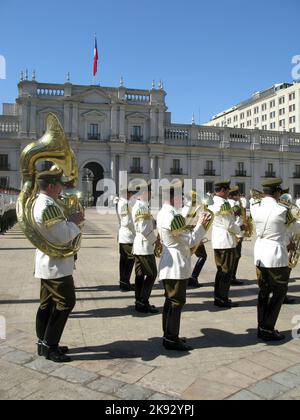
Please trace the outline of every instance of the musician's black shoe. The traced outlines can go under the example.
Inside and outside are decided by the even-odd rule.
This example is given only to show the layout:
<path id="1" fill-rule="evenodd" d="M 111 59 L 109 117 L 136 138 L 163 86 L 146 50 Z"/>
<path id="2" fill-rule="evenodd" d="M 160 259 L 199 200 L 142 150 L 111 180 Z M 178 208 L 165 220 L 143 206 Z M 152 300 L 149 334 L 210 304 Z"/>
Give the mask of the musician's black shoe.
<path id="1" fill-rule="evenodd" d="M 135 309 L 137 312 L 147 314 L 158 314 L 159 312 L 159 311 L 155 306 L 151 305 L 148 303 L 136 302 Z"/>
<path id="2" fill-rule="evenodd" d="M 227 309 L 235 308 L 239 307 L 239 304 L 237 303 L 235 303 L 230 300 L 226 300 L 226 301 L 219 299 L 215 299 L 214 304 L 217 307 Z"/>
<path id="3" fill-rule="evenodd" d="M 128 283 L 122 282 L 120 282 L 120 291 L 123 292 L 128 292 L 135 291 L 135 286 Z"/>
<path id="4" fill-rule="evenodd" d="M 184 352 L 188 352 L 193 350 L 194 349 L 190 346 L 189 346 L 183 341 L 179 339 L 176 341 L 171 341 L 164 338 L 163 343 L 163 345 L 166 350 Z"/>
<path id="5" fill-rule="evenodd" d="M 258 335 L 257 333 L 258 338 L 266 342 L 275 342 L 284 341 L 286 337 L 284 336 L 286 335 L 280 334 L 277 330 L 271 331 L 260 328 L 258 330 Z"/>
<path id="6" fill-rule="evenodd" d="M 71 362 L 71 358 L 67 356 L 62 352 L 58 346 L 48 346 L 43 343 L 42 344 L 42 356 L 43 356 L 48 360 L 52 361 L 55 363 L 67 363 Z"/>
<path id="7" fill-rule="evenodd" d="M 188 287 L 196 289 L 200 288 L 203 286 L 199 283 L 198 279 L 197 279 L 193 277 L 191 277 L 190 279 L 189 277 L 188 283 Z"/>
<path id="8" fill-rule="evenodd" d="M 293 305 L 297 303 L 296 300 L 296 299 L 288 297 L 287 295 L 283 303 L 283 304 L 288 305 Z"/>
<path id="9" fill-rule="evenodd" d="M 43 356 L 42 345 L 42 341 L 38 341 L 37 346 L 37 350 L 38 356 Z M 60 352 L 64 354 L 68 354 L 69 352 L 69 348 L 65 346 L 59 346 L 59 348 Z"/>
<path id="10" fill-rule="evenodd" d="M 240 286 L 244 285 L 244 282 L 241 281 L 236 279 L 232 279 L 231 284 L 233 286 Z"/>

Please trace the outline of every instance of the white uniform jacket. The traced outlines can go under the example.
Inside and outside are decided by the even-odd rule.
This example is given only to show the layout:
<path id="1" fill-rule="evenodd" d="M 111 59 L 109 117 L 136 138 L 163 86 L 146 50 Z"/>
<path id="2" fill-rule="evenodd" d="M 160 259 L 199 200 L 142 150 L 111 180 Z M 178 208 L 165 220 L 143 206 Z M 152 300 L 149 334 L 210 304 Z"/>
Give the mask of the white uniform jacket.
<path id="1" fill-rule="evenodd" d="M 41 234 L 49 241 L 56 244 L 66 244 L 75 239 L 81 232 L 78 226 L 71 222 L 67 222 L 63 215 L 63 211 L 53 199 L 44 194 L 40 194 L 36 201 L 34 209 L 34 218 Z M 74 266 L 74 257 L 64 258 L 53 258 L 38 250 L 36 251 L 35 272 L 35 277 L 46 280 L 59 279 L 73 274 Z"/>
<path id="2" fill-rule="evenodd" d="M 275 268 L 288 267 L 289 259 L 287 248 L 287 241 L 292 233 L 300 233 L 300 222 L 296 222 L 290 212 L 285 206 L 278 204 L 276 200 L 270 197 L 266 197 L 259 203 L 251 206 L 251 213 L 257 232 L 257 239 L 255 247 L 255 265 L 259 267 L 270 268 Z"/>
<path id="3" fill-rule="evenodd" d="M 118 217 L 120 225 L 118 237 L 119 244 L 133 244 L 135 236 L 135 230 L 131 211 L 130 204 L 128 200 L 120 197 L 117 207 Z"/>
<path id="4" fill-rule="evenodd" d="M 133 255 L 144 256 L 150 255 L 154 255 L 154 246 L 157 239 L 155 232 L 155 221 L 150 212 L 149 204 L 138 199 L 133 208 L 132 212 L 132 216 L 134 224 L 136 236 L 135 236 L 133 248 Z"/>
<path id="5" fill-rule="evenodd" d="M 237 247 L 237 236 L 241 236 L 241 230 L 240 226 L 237 222 L 229 201 L 215 195 L 214 200 L 214 205 L 210 206 L 208 209 L 214 213 L 214 221 L 212 231 L 212 245 L 213 249 L 217 250 L 228 249 L 232 249 Z"/>
<path id="6" fill-rule="evenodd" d="M 176 223 L 175 218 L 180 214 L 170 205 L 165 204 L 158 215 L 157 222 L 158 229 L 163 246 L 163 251 L 160 262 L 159 269 L 159 274 L 160 280 L 186 280 L 190 277 L 192 272 L 191 259 L 191 249 L 202 242 L 206 232 L 202 225 L 198 223 L 193 231 L 178 231 L 174 230 L 174 225 L 176 229 Z"/>

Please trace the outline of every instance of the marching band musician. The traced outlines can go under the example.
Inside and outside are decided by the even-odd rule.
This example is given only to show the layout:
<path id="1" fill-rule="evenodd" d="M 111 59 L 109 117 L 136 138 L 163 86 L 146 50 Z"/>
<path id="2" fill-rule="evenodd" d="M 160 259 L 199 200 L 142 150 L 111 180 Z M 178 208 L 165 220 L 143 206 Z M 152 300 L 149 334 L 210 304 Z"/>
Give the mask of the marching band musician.
<path id="1" fill-rule="evenodd" d="M 284 335 L 275 330 L 275 327 L 285 298 L 288 290 L 288 285 L 290 273 L 289 264 L 289 259 L 287 247 L 287 242 L 288 228 L 294 233 L 300 234 L 300 223 L 295 220 L 290 210 L 278 203 L 282 193 L 282 179 L 278 178 L 263 183 L 264 197 L 261 202 L 252 205 L 251 210 L 253 221 L 256 226 L 257 235 L 257 239 L 255 247 L 255 262 L 260 290 L 258 300 L 258 337 L 264 341 L 281 341 L 285 339 Z"/>
<path id="2" fill-rule="evenodd" d="M 169 200 L 166 200 L 161 210 L 158 215 L 157 224 L 159 233 L 163 247 L 163 251 L 160 262 L 159 271 L 159 276 L 164 284 L 166 298 L 163 313 L 163 330 L 164 332 L 163 345 L 167 350 L 180 351 L 189 351 L 193 349 L 187 345 L 185 341 L 179 338 L 181 313 L 186 301 L 186 290 L 191 271 L 191 249 L 200 243 L 206 233 L 204 227 L 210 218 L 203 213 L 197 220 L 196 226 L 192 231 L 187 229 L 185 218 L 178 213 L 182 206 L 182 194 L 175 194 L 175 189 L 171 187 Z"/>
<path id="3" fill-rule="evenodd" d="M 239 226 L 242 227 L 244 223 L 242 217 L 242 212 L 241 205 L 242 207 L 241 197 L 238 186 L 237 186 L 230 190 L 229 198 L 228 200 L 231 206 L 236 217 L 236 221 Z M 241 229 L 240 235 L 237 235 L 237 239 L 236 256 L 232 273 L 232 277 L 231 284 L 233 286 L 242 286 L 243 282 L 237 279 L 237 273 L 240 260 L 242 256 L 242 246 L 244 237 L 244 233 Z"/>
<path id="4" fill-rule="evenodd" d="M 73 277 L 74 263 L 74 257 L 64 258 L 57 258 L 51 257 L 38 250 L 36 252 L 35 277 L 41 279 L 41 284 L 40 305 L 36 319 L 36 329 L 38 340 L 38 354 L 56 363 L 64 363 L 72 361 L 66 354 L 68 351 L 68 347 L 60 347 L 58 346 L 70 314 L 74 308 L 76 299 L 75 294 L 75 289 Z M 62 173 L 57 175 L 45 172 L 38 175 L 37 180 L 40 190 L 34 209 L 34 219 L 37 224 L 39 232 L 49 241 L 58 244 L 65 244 L 76 239 L 82 233 L 78 226 L 83 222 L 84 218 L 83 213 L 78 213 L 74 215 L 67 221 L 62 209 L 57 203 L 57 201 L 63 189 L 62 178 Z"/>
<path id="5" fill-rule="evenodd" d="M 214 251 L 217 268 L 217 272 L 215 282 L 215 306 L 222 308 L 229 308 L 237 307 L 238 303 L 233 303 L 229 298 L 229 294 L 232 275 L 236 258 L 237 236 L 241 235 L 241 230 L 245 230 L 243 225 L 242 227 L 236 222 L 236 218 L 228 200 L 231 180 L 227 180 L 216 183 L 215 187 L 214 205 L 210 206 L 209 210 L 215 214 L 212 233 L 212 244 Z"/>
<path id="6" fill-rule="evenodd" d="M 135 288 L 135 293 L 136 301 L 135 308 L 137 312 L 149 314 L 156 314 L 160 312 L 154 306 L 150 305 L 149 301 L 157 275 L 156 259 L 154 253 L 155 244 L 157 243 L 158 239 L 155 233 L 155 222 L 151 214 L 149 205 L 151 197 L 151 183 L 147 186 L 149 187 L 141 186 L 136 198 L 138 198 L 132 210 L 132 216 L 135 228 L 136 235 L 134 241 L 133 250 L 133 254 L 135 258 L 135 269 L 136 273 Z"/>
<path id="7" fill-rule="evenodd" d="M 13 190 L 0 190 L 0 234 L 4 234 L 3 235 L 17 223 L 16 212 L 16 206 L 17 196 Z"/>
<path id="8" fill-rule="evenodd" d="M 286 245 L 289 253 L 294 251 L 295 244 L 293 240 L 295 236 L 293 231 L 293 227 L 291 225 L 287 230 Z M 296 299 L 287 295 L 286 296 L 283 303 L 285 305 L 293 305 L 296 303 Z M 285 188 L 287 189 L 283 189 L 282 194 L 285 195 L 290 193 L 290 188 Z M 290 266 L 289 269 L 289 281 L 292 272 L 292 268 Z M 281 200 L 283 197 L 283 195 L 280 199 L 280 203 L 283 205 L 286 205 L 286 208 L 289 209 L 289 207 L 287 204 L 283 204 Z"/>
<path id="9" fill-rule="evenodd" d="M 136 289 L 130 283 L 131 276 L 134 266 L 134 257 L 132 253 L 134 240 L 135 236 L 135 230 L 132 215 L 131 199 L 133 194 L 126 189 L 125 191 L 121 191 L 121 196 L 117 204 L 117 213 L 119 221 L 119 230 L 118 237 L 120 256 L 120 262 L 119 266 L 120 270 L 120 291 L 125 292 L 133 291 Z"/>
<path id="10" fill-rule="evenodd" d="M 191 276 L 188 281 L 188 286 L 196 289 L 201 287 L 199 281 L 199 277 L 206 262 L 208 257 L 204 243 L 202 242 L 198 248 L 195 254 L 198 259 Z M 187 195 L 184 206 L 182 210 L 182 216 L 187 220 L 185 221 L 193 220 L 192 225 L 196 225 L 198 221 L 199 217 L 199 211 L 196 210 L 197 204 L 197 192 L 193 191 Z"/>

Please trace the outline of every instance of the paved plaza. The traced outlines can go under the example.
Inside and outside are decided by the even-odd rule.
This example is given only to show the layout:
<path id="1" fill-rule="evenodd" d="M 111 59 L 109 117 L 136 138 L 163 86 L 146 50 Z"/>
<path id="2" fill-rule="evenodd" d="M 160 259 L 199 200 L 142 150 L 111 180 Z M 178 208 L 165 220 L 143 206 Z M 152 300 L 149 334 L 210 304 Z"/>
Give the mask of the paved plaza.
<path id="1" fill-rule="evenodd" d="M 147 316 L 134 312 L 134 293 L 120 293 L 118 286 L 118 250 L 116 242 L 117 222 L 115 216 L 100 216 L 93 210 L 88 210 L 84 239 L 75 274 L 78 302 L 64 333 L 63 344 L 70 346 L 73 363 L 66 365 L 58 365 L 36 356 L 35 317 L 39 302 L 39 281 L 33 278 L 34 250 L 30 243 L 25 239 L 18 226 L 0 239 L 0 317 L 5 317 L 7 326 L 7 338 L 0 342 L 0 399 L 52 399 L 147 400 L 300 399 L 300 340 L 292 340 L 293 318 L 300 314 L 300 268 L 293 271 L 289 295 L 296 296 L 299 304 L 283 308 L 277 328 L 286 333 L 287 339 L 283 344 L 265 344 L 256 338 L 256 311 L 257 287 L 253 262 L 253 241 L 244 244 L 244 255 L 240 265 L 239 278 L 245 279 L 245 286 L 232 288 L 232 300 L 240 302 L 241 306 L 236 309 L 223 311 L 213 307 L 213 282 L 215 275 L 215 267 L 210 243 L 208 244 L 209 258 L 201 279 L 204 288 L 188 291 L 188 297 L 182 320 L 181 335 L 187 337 L 195 350 L 188 354 L 170 353 L 162 348 L 161 315 Z M 161 309 L 164 302 L 162 285 L 157 280 L 151 302 Z"/>

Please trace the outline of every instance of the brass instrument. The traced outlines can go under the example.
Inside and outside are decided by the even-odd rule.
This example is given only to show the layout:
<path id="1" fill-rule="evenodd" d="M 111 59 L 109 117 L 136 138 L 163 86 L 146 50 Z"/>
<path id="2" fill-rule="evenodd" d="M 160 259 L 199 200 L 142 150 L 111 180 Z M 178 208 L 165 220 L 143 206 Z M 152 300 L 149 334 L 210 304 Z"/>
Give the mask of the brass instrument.
<path id="1" fill-rule="evenodd" d="M 67 178 L 69 183 L 76 184 L 78 179 L 78 168 L 74 153 L 71 148 L 66 137 L 63 129 L 58 119 L 54 114 L 50 113 L 47 117 L 46 122 L 47 129 L 45 134 L 40 140 L 29 145 L 23 150 L 20 160 L 20 168 L 23 187 L 17 202 L 17 215 L 20 226 L 26 236 L 35 247 L 50 257 L 65 258 L 73 256 L 77 254 L 80 248 L 81 238 L 81 234 L 68 244 L 60 245 L 52 243 L 45 239 L 39 231 L 33 215 L 35 203 L 37 198 L 38 188 L 36 181 L 37 173 L 36 165 L 40 162 L 46 161 L 51 162 L 55 165 L 52 169 L 54 175 L 62 171 Z M 64 205 L 65 215 L 68 219 L 76 207 L 77 211 L 82 210 L 79 198 L 76 194 L 72 194 L 72 207 L 68 203 Z"/>
<path id="2" fill-rule="evenodd" d="M 193 215 L 188 216 L 186 219 L 187 223 L 187 229 L 192 230 L 196 227 L 194 226 L 192 221 L 197 217 L 198 212 L 210 214 L 210 219 L 206 226 L 204 226 L 204 228 L 207 233 L 210 229 L 214 221 L 214 213 L 210 210 L 207 208 L 215 203 L 214 202 L 212 196 L 208 195 L 206 195 L 204 199 L 201 200 L 201 204 L 196 207 L 193 211 Z M 198 251 L 199 247 L 203 245 L 205 240 L 206 240 L 207 243 L 207 239 L 205 239 L 198 245 L 191 249 L 191 254 L 194 255 Z"/>
<path id="3" fill-rule="evenodd" d="M 244 238 L 246 239 L 250 239 L 253 235 L 254 229 L 252 217 L 247 215 L 247 210 L 243 205 L 242 201 L 240 200 L 241 215 L 243 223 L 244 227 L 245 225 Z"/>
<path id="4" fill-rule="evenodd" d="M 154 254 L 156 258 L 161 258 L 163 251 L 163 244 L 161 242 L 160 235 L 158 235 L 157 241 L 156 241 L 154 250 Z"/>
<path id="5" fill-rule="evenodd" d="M 290 245 L 291 245 L 291 249 L 289 252 L 289 267 L 290 269 L 294 269 L 298 264 L 300 256 L 300 235 L 293 235 Z M 280 203 L 286 207 L 291 211 L 293 215 L 296 220 L 300 221 L 300 210 L 297 205 L 293 203 L 292 195 L 288 194 L 283 194 L 280 199 Z"/>

